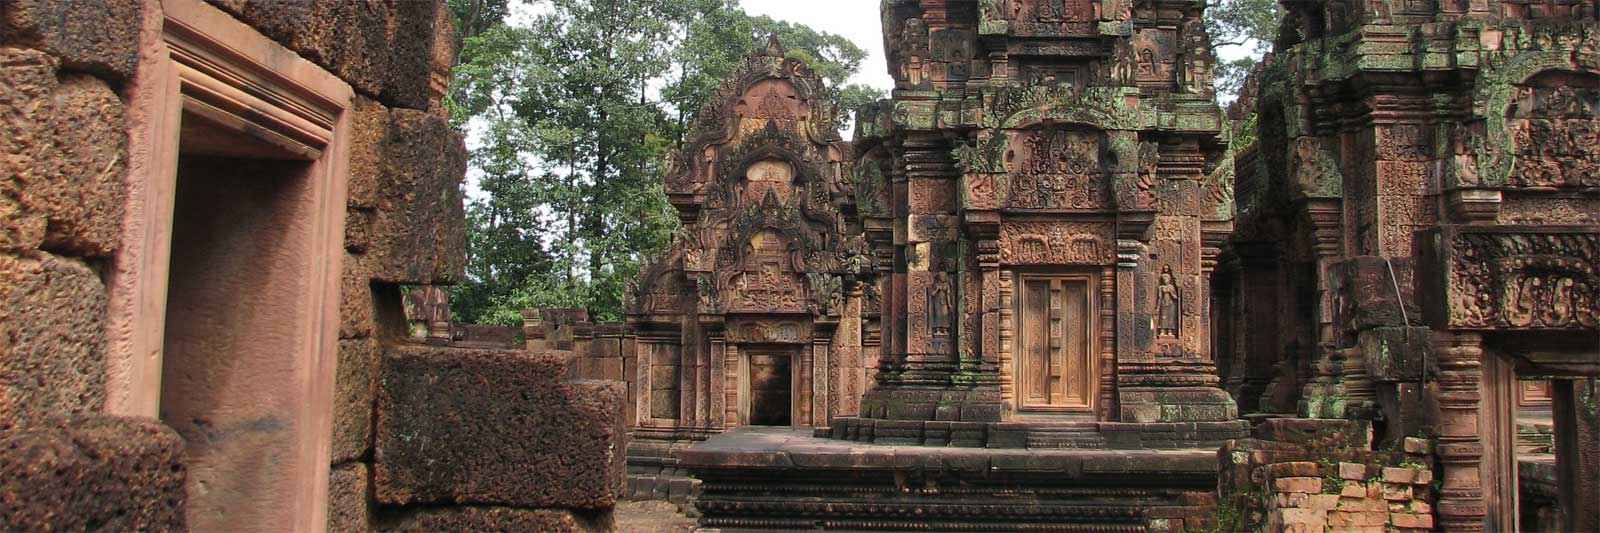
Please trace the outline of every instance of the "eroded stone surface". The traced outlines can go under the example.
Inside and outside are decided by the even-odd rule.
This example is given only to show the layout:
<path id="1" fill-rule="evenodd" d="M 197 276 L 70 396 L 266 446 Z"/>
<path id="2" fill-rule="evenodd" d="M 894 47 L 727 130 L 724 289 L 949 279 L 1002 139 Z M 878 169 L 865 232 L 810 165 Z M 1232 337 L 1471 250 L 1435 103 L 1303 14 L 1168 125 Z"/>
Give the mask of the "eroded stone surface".
<path id="1" fill-rule="evenodd" d="M 567 381 L 568 361 L 564 354 L 403 346 L 391 348 L 383 356 L 380 373 L 375 464 L 376 498 L 387 504 L 458 503 L 536 508 L 607 509 L 615 503 L 620 492 L 625 436 L 619 417 L 625 396 L 619 383 Z"/>
<path id="2" fill-rule="evenodd" d="M 174 431 L 155 421 L 91 415 L 87 417 L 43 423 L 23 430 L 0 431 L 0 502 L 0 528 L 9 531 L 63 531 L 82 530 L 131 531 L 177 531 L 185 528 L 186 472 L 182 462 L 184 442 Z"/>
<path id="3" fill-rule="evenodd" d="M 141 0 L 12 0 L 0 10 L 0 42 L 24 45 L 39 49 L 58 57 L 68 69 L 87 71 L 119 80 L 131 78 L 137 60 L 141 5 Z"/>
<path id="4" fill-rule="evenodd" d="M 106 342 L 104 327 L 107 300 L 105 289 L 97 275 L 80 261 L 42 253 L 32 257 L 22 257 L 0 254 L 0 429 L 27 425 L 54 415 L 97 412 L 105 401 L 105 374 L 104 362 Z"/>

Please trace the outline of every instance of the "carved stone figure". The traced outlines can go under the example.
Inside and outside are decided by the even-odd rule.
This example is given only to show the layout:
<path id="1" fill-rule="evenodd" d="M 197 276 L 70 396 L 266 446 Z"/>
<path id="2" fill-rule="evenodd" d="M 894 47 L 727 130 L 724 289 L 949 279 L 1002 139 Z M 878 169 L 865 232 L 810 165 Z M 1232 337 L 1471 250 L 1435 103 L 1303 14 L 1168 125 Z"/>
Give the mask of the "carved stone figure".
<path id="1" fill-rule="evenodd" d="M 1169 338 L 1177 338 L 1181 328 L 1182 304 L 1181 297 L 1170 267 L 1165 267 L 1161 275 L 1158 287 L 1157 331 L 1158 337 Z"/>

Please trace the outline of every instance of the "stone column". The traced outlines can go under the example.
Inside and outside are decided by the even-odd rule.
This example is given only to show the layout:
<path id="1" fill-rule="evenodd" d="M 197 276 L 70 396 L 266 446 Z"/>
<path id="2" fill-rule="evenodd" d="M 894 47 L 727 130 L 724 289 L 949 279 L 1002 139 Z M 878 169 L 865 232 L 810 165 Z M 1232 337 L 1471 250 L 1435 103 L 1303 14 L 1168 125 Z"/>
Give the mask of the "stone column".
<path id="1" fill-rule="evenodd" d="M 1311 243 L 1316 272 L 1316 326 L 1314 344 L 1308 348 L 1311 353 L 1311 378 L 1302 390 L 1300 409 L 1302 415 L 1313 418 L 1336 418 L 1344 415 L 1344 398 L 1338 377 L 1344 365 L 1342 353 L 1336 349 L 1334 307 L 1334 287 L 1331 279 L 1333 266 L 1341 258 L 1341 207 L 1337 200 L 1318 199 L 1307 202 L 1304 213 L 1306 227 L 1311 230 Z"/>
<path id="2" fill-rule="evenodd" d="M 1433 428 L 1438 458 L 1442 466 L 1441 483 L 1437 508 L 1440 529 L 1447 531 L 1483 531 L 1486 514 L 1480 464 L 1483 456 L 1483 446 L 1479 423 L 1481 367 L 1483 354 L 1481 335 L 1474 333 L 1436 332 L 1434 338 L 1436 359 L 1434 363 L 1437 387 L 1431 396 L 1435 422 Z"/>

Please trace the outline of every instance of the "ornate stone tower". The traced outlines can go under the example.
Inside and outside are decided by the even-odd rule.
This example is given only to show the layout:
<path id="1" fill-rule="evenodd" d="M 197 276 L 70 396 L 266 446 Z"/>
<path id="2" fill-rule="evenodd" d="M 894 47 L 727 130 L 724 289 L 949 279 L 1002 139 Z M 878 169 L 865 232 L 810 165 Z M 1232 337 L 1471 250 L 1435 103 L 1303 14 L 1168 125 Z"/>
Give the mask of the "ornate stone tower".
<path id="1" fill-rule="evenodd" d="M 1220 244 L 1231 231 L 1231 185 L 1210 177 L 1221 155 L 1220 112 L 1212 99 L 1210 43 L 1195 3 L 1069 0 L 889 0 L 882 8 L 890 68 L 897 82 L 894 98 L 863 119 L 857 143 L 859 191 L 882 202 L 883 209 L 862 209 L 866 227 L 892 226 L 893 232 L 872 232 L 875 248 L 893 251 L 884 268 L 884 345 L 879 382 L 863 403 L 862 417 L 839 420 L 834 436 L 865 440 L 982 445 L 1024 438 L 994 424 L 1003 421 L 1089 425 L 1113 446 L 1150 446 L 1137 426 L 1200 422 L 1198 433 L 1161 443 L 1168 445 L 1232 438 L 1243 431 L 1233 400 L 1219 388 L 1212 357 L 1208 280 Z"/>
<path id="2" fill-rule="evenodd" d="M 874 359 L 862 357 L 862 279 L 871 279 L 871 259 L 854 217 L 855 199 L 850 178 L 850 146 L 837 136 L 838 121 L 821 80 L 801 60 L 787 59 L 775 38 L 765 50 L 752 56 L 723 86 L 699 117 L 684 148 L 672 162 L 664 184 L 685 226 L 668 253 L 650 265 L 630 292 L 628 336 L 635 336 L 632 371 L 623 376 L 635 386 L 636 412 L 631 421 L 640 437 L 693 438 L 740 425 L 825 426 L 830 416 L 855 413 Z"/>
<path id="3" fill-rule="evenodd" d="M 1600 373 L 1600 139 L 1600 5 L 1593 1 L 1490 0 L 1377 2 L 1283 1 L 1287 13 L 1273 56 L 1243 95 L 1241 113 L 1255 142 L 1238 153 L 1238 234 L 1228 248 L 1237 308 L 1220 314 L 1233 317 L 1229 383 L 1273 412 L 1295 410 L 1309 418 L 1348 418 L 1367 422 L 1384 448 L 1420 435 L 1431 439 L 1440 471 L 1436 524 L 1446 531 L 1550 529 L 1551 525 L 1517 524 L 1519 471 L 1516 427 L 1529 387 L 1540 389 L 1555 431 L 1554 461 L 1570 531 L 1600 528 L 1594 405 L 1579 398 Z"/>

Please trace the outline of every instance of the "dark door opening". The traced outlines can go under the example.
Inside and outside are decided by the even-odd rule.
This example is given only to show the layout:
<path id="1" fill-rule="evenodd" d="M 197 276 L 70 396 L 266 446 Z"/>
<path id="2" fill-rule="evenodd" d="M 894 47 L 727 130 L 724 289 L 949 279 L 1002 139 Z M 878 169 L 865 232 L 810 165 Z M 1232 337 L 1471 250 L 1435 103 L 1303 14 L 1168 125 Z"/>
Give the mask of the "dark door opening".
<path id="1" fill-rule="evenodd" d="M 792 426 L 792 357 L 789 353 L 756 351 L 749 355 L 750 424 L 761 426 Z"/>

